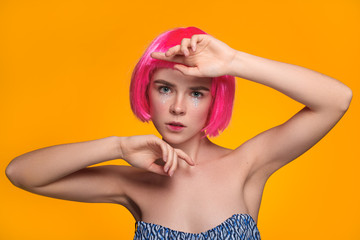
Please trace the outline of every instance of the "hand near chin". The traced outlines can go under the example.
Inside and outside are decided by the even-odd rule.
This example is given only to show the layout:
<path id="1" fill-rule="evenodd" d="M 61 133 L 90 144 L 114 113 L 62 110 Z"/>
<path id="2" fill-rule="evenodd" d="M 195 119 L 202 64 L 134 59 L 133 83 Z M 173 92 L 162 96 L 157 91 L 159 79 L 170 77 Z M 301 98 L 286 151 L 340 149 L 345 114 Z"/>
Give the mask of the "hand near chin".
<path id="1" fill-rule="evenodd" d="M 225 75 L 229 75 L 232 62 L 235 57 L 237 51 L 212 36 L 205 34 L 197 34 L 189 38 L 183 38 L 181 44 L 170 48 L 165 53 L 157 52 L 152 52 L 150 57 L 157 59 L 179 63 L 173 67 L 186 75 L 200 77 L 216 77 Z"/>
<path id="2" fill-rule="evenodd" d="M 141 135 L 137 136 L 124 137 L 120 145 L 122 159 L 123 159 L 131 165 L 135 167 L 141 168 L 158 174 L 165 175 L 172 175 L 176 169 L 179 161 L 184 161 L 191 165 L 195 165 L 189 156 L 181 150 L 172 148 L 171 146 L 159 138 L 154 135 Z M 160 161 L 166 162 L 164 166 L 157 164 Z"/>

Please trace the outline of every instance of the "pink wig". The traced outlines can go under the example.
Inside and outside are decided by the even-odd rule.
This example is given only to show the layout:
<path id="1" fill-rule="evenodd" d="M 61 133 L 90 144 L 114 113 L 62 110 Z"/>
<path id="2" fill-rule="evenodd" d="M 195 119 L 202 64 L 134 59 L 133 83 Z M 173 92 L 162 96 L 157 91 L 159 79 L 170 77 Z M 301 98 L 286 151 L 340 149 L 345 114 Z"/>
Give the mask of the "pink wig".
<path id="1" fill-rule="evenodd" d="M 155 71 L 160 68 L 172 68 L 177 63 L 155 59 L 150 56 L 150 52 L 165 52 L 170 48 L 176 45 L 180 45 L 183 38 L 191 38 L 192 35 L 197 34 L 208 34 L 203 31 L 195 27 L 189 27 L 185 28 L 176 28 L 163 33 L 153 40 L 134 68 L 131 79 L 130 92 L 130 98 L 131 108 L 134 113 L 141 121 L 146 122 L 151 121 L 149 101 L 147 90 L 152 76 Z M 232 113 L 235 91 L 235 77 L 228 75 L 218 77 L 214 77 L 212 80 L 211 92 L 212 98 L 212 103 L 209 112 L 208 118 L 204 128 L 200 130 L 210 137 L 215 137 L 227 127 L 230 121 Z"/>

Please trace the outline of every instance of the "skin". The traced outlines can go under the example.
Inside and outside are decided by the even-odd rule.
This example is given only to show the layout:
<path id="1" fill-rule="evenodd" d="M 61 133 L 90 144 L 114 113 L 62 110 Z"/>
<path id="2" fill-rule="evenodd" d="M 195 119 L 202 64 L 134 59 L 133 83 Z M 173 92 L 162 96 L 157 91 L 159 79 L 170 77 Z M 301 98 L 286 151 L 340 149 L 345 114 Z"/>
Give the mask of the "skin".
<path id="1" fill-rule="evenodd" d="M 313 146 L 331 130 L 346 112 L 351 102 L 352 92 L 347 86 L 335 79 L 320 73 L 298 66 L 263 58 L 235 50 L 209 35 L 193 35 L 190 39 L 184 38 L 180 44 L 169 49 L 164 53 L 152 53 L 151 57 L 177 63 L 173 69 L 159 69 L 152 78 L 149 93 L 152 120 L 163 139 L 150 135 L 119 137 L 115 136 L 86 142 L 67 144 L 40 149 L 19 156 L 12 160 L 6 170 L 7 177 L 14 185 L 31 192 L 46 196 L 74 201 L 115 203 L 125 206 L 133 215 L 135 219 L 168 227 L 175 230 L 194 233 L 206 231 L 218 225 L 236 213 L 248 213 L 257 222 L 261 199 L 265 183 L 272 174 L 301 155 Z M 261 133 L 241 144 L 235 149 L 228 149 L 214 144 L 207 138 L 200 138 L 210 104 L 211 96 L 207 95 L 200 99 L 196 109 L 192 99 L 194 94 L 189 87 L 198 86 L 209 87 L 210 78 L 224 75 L 231 75 L 265 85 L 274 89 L 305 105 L 300 111 L 282 124 Z M 169 121 L 179 121 L 188 127 L 178 133 L 169 132 L 164 124 Z M 160 95 L 165 90 L 153 83 L 161 78 L 173 85 L 165 101 Z M 126 160 L 131 166 L 112 165 L 92 167 L 87 166 L 119 158 Z"/>
<path id="2" fill-rule="evenodd" d="M 171 48 L 166 53 L 152 53 L 152 57 L 159 59 L 180 63 L 174 67 L 183 74 L 183 79 L 178 79 L 179 74 L 172 76 L 164 72 L 159 72 L 170 79 L 176 79 L 178 85 L 185 85 L 187 77 L 198 77 L 202 78 L 219 76 L 227 74 L 251 80 L 272 87 L 293 98 L 307 105 L 292 118 L 284 124 L 268 130 L 256 136 L 233 150 L 221 147 L 211 142 L 207 138 L 203 141 L 197 138 L 168 135 L 160 127 L 156 127 L 167 142 L 173 147 L 181 149 L 195 161 L 195 167 L 190 166 L 184 161 L 180 161 L 177 169 L 171 178 L 149 175 L 140 181 L 151 183 L 142 185 L 136 181 L 130 188 L 134 189 L 132 198 L 141 208 L 141 217 L 143 221 L 159 224 L 177 230 L 188 232 L 202 232 L 216 226 L 235 213 L 249 213 L 256 222 L 260 206 L 262 194 L 266 181 L 273 173 L 299 156 L 311 147 L 325 135 L 339 120 L 347 110 L 351 99 L 351 90 L 340 82 L 332 78 L 298 66 L 282 63 L 236 51 L 214 38 L 204 35 L 196 35 L 189 39 L 183 39 L 182 44 Z M 152 100 L 154 105 L 160 106 L 161 110 L 155 112 L 155 122 L 160 121 L 157 117 L 165 113 L 171 104 L 162 106 L 158 101 Z M 185 112 L 192 116 L 194 121 L 198 116 Z M 185 105 L 186 109 L 191 108 L 191 104 Z M 180 139 L 185 140 L 179 144 Z M 325 84 L 328 88 L 324 91 Z M 151 96 L 155 99 L 156 94 Z"/>
<path id="3" fill-rule="evenodd" d="M 162 139 L 173 147 L 184 151 L 193 159 L 197 159 L 198 145 L 209 143 L 208 138 L 200 139 L 204 135 L 201 131 L 205 126 L 212 99 L 210 91 L 211 87 L 211 78 L 202 78 L 185 76 L 177 70 L 169 69 L 161 69 L 155 72 L 151 80 L 149 89 L 150 113 L 152 117 L 152 122 L 162 137 Z M 166 123 L 174 121 L 179 122 L 186 126 L 181 132 L 177 132 L 169 130 Z M 209 90 L 191 90 L 195 87 L 201 87 Z M 166 96 L 166 101 L 162 102 L 164 95 Z M 194 100 L 198 101 L 197 105 L 194 104 Z"/>
<path id="4" fill-rule="evenodd" d="M 244 200 L 244 185 L 249 168 L 245 156 L 241 161 L 231 154 L 233 150 L 219 146 L 211 142 L 207 137 L 201 138 L 204 134 L 200 131 L 205 125 L 212 99 L 210 91 L 201 90 L 197 91 L 191 90 L 191 87 L 197 87 L 201 86 L 211 90 L 211 78 L 203 77 L 186 76 L 178 70 L 168 69 L 160 69 L 154 73 L 149 86 L 150 113 L 152 117 L 152 121 L 164 141 L 174 148 L 183 150 L 194 162 L 194 166 L 179 158 L 173 159 L 174 163 L 168 160 L 164 166 L 165 172 L 171 167 L 168 172 L 171 178 L 143 171 L 131 171 L 127 177 L 128 181 L 126 185 L 133 201 L 141 208 L 141 214 L 129 204 L 128 209 L 144 221 L 163 225 L 175 230 L 181 230 L 187 232 L 200 232 L 208 230 L 236 213 L 249 213 L 249 206 L 256 211 L 250 213 L 257 222 L 257 211 L 261 198 L 263 184 L 258 185 L 255 193 L 252 187 L 252 196 Z M 165 122 L 175 121 L 183 123 L 186 127 L 180 132 L 173 132 L 167 128 Z M 194 98 L 198 99 L 199 103 L 195 107 Z M 187 220 L 179 222 L 179 216 Z M 163 97 L 166 93 L 165 103 Z"/>

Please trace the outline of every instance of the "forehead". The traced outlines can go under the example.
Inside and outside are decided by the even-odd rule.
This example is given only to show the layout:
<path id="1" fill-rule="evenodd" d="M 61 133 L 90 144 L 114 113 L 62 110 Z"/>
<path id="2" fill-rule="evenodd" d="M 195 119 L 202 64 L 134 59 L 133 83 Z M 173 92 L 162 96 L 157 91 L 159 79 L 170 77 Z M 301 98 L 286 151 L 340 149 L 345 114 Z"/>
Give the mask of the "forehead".
<path id="1" fill-rule="evenodd" d="M 167 68 L 161 68 L 157 70 L 156 70 L 153 75 L 151 81 L 152 82 L 159 79 L 167 81 L 176 85 L 203 86 L 210 88 L 212 83 L 212 78 L 202 77 L 204 78 L 183 75 L 181 72 L 175 69 Z"/>

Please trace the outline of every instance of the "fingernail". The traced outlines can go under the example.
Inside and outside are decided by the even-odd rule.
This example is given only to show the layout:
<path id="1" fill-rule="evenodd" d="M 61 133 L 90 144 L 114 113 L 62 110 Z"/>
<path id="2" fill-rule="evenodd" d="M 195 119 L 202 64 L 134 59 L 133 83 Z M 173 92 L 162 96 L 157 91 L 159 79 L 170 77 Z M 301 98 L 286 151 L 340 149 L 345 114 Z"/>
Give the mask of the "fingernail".
<path id="1" fill-rule="evenodd" d="M 192 49 L 195 53 L 195 46 L 192 46 Z"/>
<path id="2" fill-rule="evenodd" d="M 168 172 L 169 166 L 166 166 L 164 170 L 166 171 L 164 172 Z"/>
<path id="3" fill-rule="evenodd" d="M 169 174 L 171 177 L 173 174 L 172 170 Z"/>

